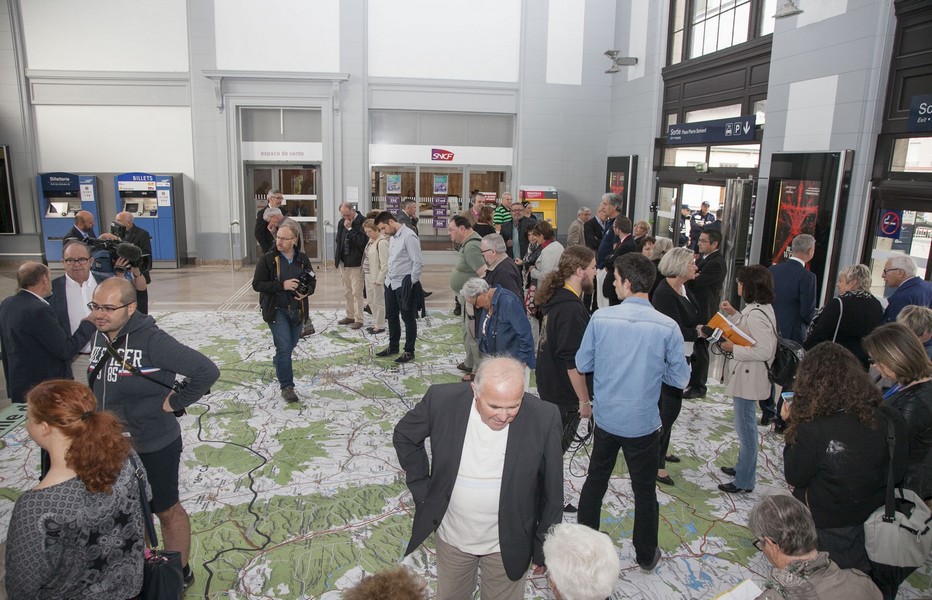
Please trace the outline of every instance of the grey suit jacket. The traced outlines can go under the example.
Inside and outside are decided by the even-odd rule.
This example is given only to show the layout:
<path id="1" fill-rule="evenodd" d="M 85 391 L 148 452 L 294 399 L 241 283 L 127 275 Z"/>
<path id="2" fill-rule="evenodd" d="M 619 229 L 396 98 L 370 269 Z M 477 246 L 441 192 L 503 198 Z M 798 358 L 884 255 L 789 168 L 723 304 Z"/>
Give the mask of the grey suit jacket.
<path id="1" fill-rule="evenodd" d="M 561 421 L 557 407 L 525 392 L 519 413 L 509 426 L 499 505 L 499 536 L 502 559 L 508 577 L 515 581 L 524 576 L 531 561 L 538 565 L 544 565 L 542 543 L 549 529 L 562 521 L 563 495 L 563 464 L 561 446 Z M 458 473 L 470 410 L 473 404 L 472 388 L 464 383 L 432 385 L 424 398 L 399 421 L 394 430 L 393 443 L 416 506 L 411 538 L 405 554 L 410 554 L 439 526 L 446 512 Z M 424 442 L 429 436 L 432 440 L 431 449 L 432 459 L 428 458 Z"/>

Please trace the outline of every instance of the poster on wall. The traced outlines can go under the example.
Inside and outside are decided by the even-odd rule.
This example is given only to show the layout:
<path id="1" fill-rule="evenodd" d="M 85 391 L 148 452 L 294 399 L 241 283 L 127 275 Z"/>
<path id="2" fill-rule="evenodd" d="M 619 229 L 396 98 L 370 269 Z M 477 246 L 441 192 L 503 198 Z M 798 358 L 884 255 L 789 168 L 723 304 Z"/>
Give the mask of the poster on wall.
<path id="1" fill-rule="evenodd" d="M 433 193 L 435 196 L 440 195 L 448 195 L 448 175 L 433 175 Z"/>
<path id="2" fill-rule="evenodd" d="M 401 175 L 399 174 L 387 175 L 386 195 L 401 195 Z"/>
<path id="3" fill-rule="evenodd" d="M 448 215 L 449 205 L 447 197 L 434 197 L 432 205 L 432 217 L 433 227 L 436 229 L 445 229 L 448 225 Z"/>
<path id="4" fill-rule="evenodd" d="M 613 172 L 615 171 L 609 173 L 609 184 L 611 192 L 617 194 L 624 196 L 625 184 L 625 172 Z"/>
<path id="5" fill-rule="evenodd" d="M 805 233 L 815 235 L 821 195 L 821 182 L 813 180 L 782 180 L 780 184 L 779 198 L 772 256 L 772 263 L 779 263 L 789 258 L 789 247 L 792 241 L 796 236 Z"/>

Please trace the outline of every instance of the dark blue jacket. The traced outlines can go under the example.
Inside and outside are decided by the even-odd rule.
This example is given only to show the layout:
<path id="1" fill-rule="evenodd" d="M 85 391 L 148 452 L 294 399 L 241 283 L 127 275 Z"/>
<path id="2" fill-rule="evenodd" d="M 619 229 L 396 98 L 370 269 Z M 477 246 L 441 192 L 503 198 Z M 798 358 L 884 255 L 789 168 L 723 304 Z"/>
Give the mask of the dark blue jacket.
<path id="1" fill-rule="evenodd" d="M 782 262 L 769 267 L 774 279 L 774 299 L 773 306 L 780 334 L 783 338 L 792 340 L 801 344 L 805 339 L 807 328 L 816 310 L 817 281 L 815 275 L 795 260 L 788 259 Z"/>
<path id="2" fill-rule="evenodd" d="M 486 309 L 480 309 L 476 316 L 476 336 L 480 351 L 486 355 L 503 355 L 517 359 L 532 369 L 536 369 L 536 359 L 533 338 L 524 303 L 512 292 L 497 285 L 493 287 L 495 291 L 491 299 L 492 311 L 490 315 Z"/>
<path id="3" fill-rule="evenodd" d="M 70 322 L 67 303 L 65 274 L 52 280 L 52 295 L 47 300 L 60 325 L 65 332 L 70 334 L 72 330 Z M 95 278 L 98 284 L 110 277 L 109 275 L 92 272 L 90 276 Z"/>
<path id="4" fill-rule="evenodd" d="M 932 308 L 932 285 L 918 277 L 912 277 L 901 284 L 888 299 L 888 304 L 883 316 L 882 322 L 887 323 L 895 321 L 897 316 L 902 309 L 909 305 L 916 305 Z"/>

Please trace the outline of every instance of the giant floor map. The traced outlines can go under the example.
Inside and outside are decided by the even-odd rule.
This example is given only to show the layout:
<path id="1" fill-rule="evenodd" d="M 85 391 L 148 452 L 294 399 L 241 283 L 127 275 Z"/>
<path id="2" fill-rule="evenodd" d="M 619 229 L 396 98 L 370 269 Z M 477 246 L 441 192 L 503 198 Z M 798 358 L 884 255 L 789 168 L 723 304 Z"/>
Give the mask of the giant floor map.
<path id="1" fill-rule="evenodd" d="M 181 498 L 192 519 L 192 559 L 197 579 L 185 598 L 226 599 L 335 599 L 362 576 L 400 563 L 410 531 L 412 503 L 391 445 L 392 426 L 434 383 L 458 381 L 455 364 L 462 359 L 458 319 L 436 314 L 420 321 L 416 362 L 401 365 L 373 356 L 387 339 L 336 326 L 334 312 L 314 315 L 318 334 L 302 340 L 296 352 L 295 370 L 300 404 L 286 405 L 280 398 L 271 363 L 273 350 L 269 331 L 256 312 L 187 312 L 158 314 L 159 325 L 185 343 L 212 357 L 222 367 L 221 381 L 181 419 L 185 445 L 181 478 Z M 669 469 L 676 485 L 659 487 L 661 563 L 653 574 L 643 575 L 635 563 L 631 543 L 633 500 L 623 461 L 619 460 L 603 509 L 603 528 L 614 539 L 623 564 L 613 598 L 712 598 L 749 578 L 762 585 L 770 566 L 753 547 L 745 521 L 750 507 L 763 493 L 786 488 L 782 476 L 782 437 L 761 428 L 757 489 L 748 496 L 726 496 L 715 485 L 726 480 L 717 467 L 735 462 L 737 448 L 729 402 L 714 385 L 707 399 L 686 402 L 673 431 L 672 450 L 684 460 Z M 39 453 L 22 426 L 5 433 L 0 458 L 0 530 L 3 538 L 15 498 L 35 484 Z M 584 479 L 588 460 L 586 447 L 566 457 L 566 497 L 575 503 Z M 433 547 L 429 543 L 404 560 L 434 586 L 436 571 Z M 901 599 L 929 596 L 932 570 L 927 564 L 901 588 Z M 526 589 L 527 598 L 552 598 L 544 577 L 530 577 Z"/>

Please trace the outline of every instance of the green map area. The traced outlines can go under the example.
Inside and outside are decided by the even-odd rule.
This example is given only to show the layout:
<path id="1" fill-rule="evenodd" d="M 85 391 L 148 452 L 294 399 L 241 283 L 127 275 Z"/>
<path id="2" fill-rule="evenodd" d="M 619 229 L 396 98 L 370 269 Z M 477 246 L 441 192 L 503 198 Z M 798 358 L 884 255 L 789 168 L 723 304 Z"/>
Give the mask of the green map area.
<path id="1" fill-rule="evenodd" d="M 303 401 L 289 406 L 281 400 L 271 361 L 274 352 L 270 332 L 257 313 L 232 312 L 158 314 L 159 325 L 181 341 L 209 355 L 222 367 L 221 381 L 181 419 L 185 449 L 182 457 L 181 498 L 192 520 L 192 560 L 197 580 L 185 598 L 230 599 L 338 598 L 362 576 L 400 563 L 409 536 L 413 506 L 390 441 L 393 424 L 421 398 L 431 384 L 459 381 L 455 365 L 463 358 L 458 318 L 435 314 L 420 320 L 416 362 L 401 365 L 373 356 L 388 339 L 337 326 L 334 312 L 313 315 L 318 334 L 302 340 L 295 353 L 296 391 Z M 714 489 L 725 479 L 718 466 L 733 464 L 738 454 L 730 403 L 721 387 L 713 386 L 707 399 L 686 402 L 673 431 L 672 452 L 683 458 L 681 463 L 667 465 L 676 486 L 659 486 L 661 561 L 655 573 L 645 576 L 635 564 L 631 536 L 633 525 L 633 496 L 621 458 L 603 505 L 603 530 L 610 534 L 621 556 L 622 571 L 612 598 L 712 598 L 749 578 L 762 587 L 770 568 L 763 556 L 753 548 L 745 518 L 761 494 L 786 489 L 782 476 L 782 437 L 761 427 L 757 486 L 753 495 L 727 496 Z M 36 482 L 39 453 L 21 426 L 4 434 L 0 456 L 0 519 L 8 523 L 14 500 Z M 588 463 L 587 447 L 565 457 L 566 499 L 576 504 Z M 436 570 L 433 546 L 428 542 L 404 560 L 434 587 Z M 929 596 L 932 570 L 927 564 L 901 588 L 900 599 Z M 529 577 L 526 598 L 552 598 L 545 577 Z"/>

